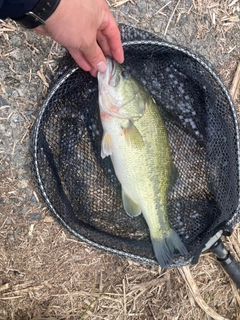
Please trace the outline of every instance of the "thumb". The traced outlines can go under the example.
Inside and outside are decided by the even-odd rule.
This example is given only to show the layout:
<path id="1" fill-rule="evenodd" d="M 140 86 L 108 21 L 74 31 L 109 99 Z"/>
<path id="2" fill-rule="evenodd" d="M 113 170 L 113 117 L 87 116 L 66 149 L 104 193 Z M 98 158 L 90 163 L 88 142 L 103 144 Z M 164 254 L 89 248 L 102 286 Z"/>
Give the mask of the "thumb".
<path id="1" fill-rule="evenodd" d="M 82 48 L 82 53 L 84 54 L 85 58 L 87 61 L 92 67 L 98 71 L 103 72 L 105 72 L 107 68 L 106 58 L 105 57 L 101 49 L 97 43 L 96 41 L 91 47 Z"/>

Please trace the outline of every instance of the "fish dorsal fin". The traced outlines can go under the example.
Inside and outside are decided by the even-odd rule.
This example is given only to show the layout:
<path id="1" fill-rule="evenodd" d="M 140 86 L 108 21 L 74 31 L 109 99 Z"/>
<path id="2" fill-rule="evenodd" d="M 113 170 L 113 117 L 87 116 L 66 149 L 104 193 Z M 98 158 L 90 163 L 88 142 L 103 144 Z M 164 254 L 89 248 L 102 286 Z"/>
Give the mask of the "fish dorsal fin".
<path id="1" fill-rule="evenodd" d="M 127 195 L 123 189 L 122 190 L 122 195 L 123 205 L 126 212 L 130 217 L 136 217 L 141 214 L 141 209 L 139 205 L 135 202 Z"/>
<path id="2" fill-rule="evenodd" d="M 112 139 L 109 133 L 105 133 L 102 139 L 101 153 L 101 157 L 104 158 L 110 155 L 112 155 L 113 145 L 112 143 Z"/>

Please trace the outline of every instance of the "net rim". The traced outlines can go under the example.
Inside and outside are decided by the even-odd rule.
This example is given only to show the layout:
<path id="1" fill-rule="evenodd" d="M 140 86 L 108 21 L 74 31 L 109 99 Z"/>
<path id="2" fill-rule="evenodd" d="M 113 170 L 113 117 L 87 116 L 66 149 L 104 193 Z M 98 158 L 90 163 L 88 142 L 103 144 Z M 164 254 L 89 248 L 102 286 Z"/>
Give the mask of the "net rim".
<path id="1" fill-rule="evenodd" d="M 59 78 L 46 97 L 38 112 L 33 129 L 32 140 L 32 145 L 33 169 L 36 180 L 41 193 L 49 209 L 54 215 L 69 232 L 84 242 L 106 252 L 112 253 L 147 265 L 158 265 L 155 260 L 146 258 L 99 244 L 83 236 L 72 229 L 58 213 L 50 201 L 44 186 L 42 182 L 38 164 L 38 137 L 41 126 L 42 117 L 50 101 L 65 81 L 74 73 L 79 70 L 79 66 L 74 66 Z M 123 48 L 132 45 L 149 45 L 149 44 L 173 49 L 185 54 L 198 62 L 210 73 L 220 86 L 224 93 L 231 107 L 237 135 L 236 139 L 237 145 L 238 164 L 239 164 L 240 154 L 239 129 L 236 110 L 231 97 L 227 89 L 219 77 L 208 63 L 205 62 L 199 55 L 192 52 L 188 49 L 178 45 L 167 42 L 159 38 L 158 40 L 135 40 L 123 41 Z M 240 207 L 240 200 L 238 194 L 238 206 L 236 211 L 226 225 L 231 226 L 235 224 Z M 179 267 L 190 264 L 193 258 L 181 263 L 174 264 L 173 267 Z M 240 177 L 240 164 L 238 167 L 239 175 Z M 240 189 L 240 180 L 239 182 L 239 191 Z"/>

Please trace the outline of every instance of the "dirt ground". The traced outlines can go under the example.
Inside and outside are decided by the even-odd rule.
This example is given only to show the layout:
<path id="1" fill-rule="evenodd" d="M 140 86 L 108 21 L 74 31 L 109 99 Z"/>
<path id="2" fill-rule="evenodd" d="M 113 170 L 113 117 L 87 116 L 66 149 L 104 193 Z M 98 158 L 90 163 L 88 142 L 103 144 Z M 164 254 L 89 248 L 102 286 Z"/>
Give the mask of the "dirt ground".
<path id="1" fill-rule="evenodd" d="M 202 255 L 198 264 L 180 269 L 163 270 L 159 267 L 142 265 L 102 252 L 79 241 L 54 220 L 46 207 L 38 192 L 31 169 L 30 142 L 29 134 L 39 107 L 46 93 L 57 66 L 58 60 L 66 51 L 48 38 L 43 38 L 21 28 L 11 21 L 5 21 L 0 24 L 0 220 L 0 319 L 24 320 L 42 316 L 73 320 L 82 319 L 134 319 L 185 320 L 240 319 L 240 296 L 235 286 L 212 255 L 208 252 Z M 220 75 L 226 86 L 230 89 L 240 58 L 240 0 L 215 1 L 197 0 L 168 1 L 164 0 L 128 0 L 118 1 L 110 0 L 109 4 L 117 21 L 147 30 L 168 41 L 185 46 L 202 55 L 210 61 Z M 234 233 L 225 243 L 236 259 L 240 260 L 240 227 L 236 226 Z M 240 108 L 239 94 L 235 99 L 236 109 Z"/>

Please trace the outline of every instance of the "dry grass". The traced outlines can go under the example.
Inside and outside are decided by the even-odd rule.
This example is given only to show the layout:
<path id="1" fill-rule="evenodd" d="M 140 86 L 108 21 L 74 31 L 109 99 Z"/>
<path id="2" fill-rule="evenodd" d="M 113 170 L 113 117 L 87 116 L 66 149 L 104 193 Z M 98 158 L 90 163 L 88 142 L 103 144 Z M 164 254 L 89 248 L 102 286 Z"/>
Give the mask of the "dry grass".
<path id="1" fill-rule="evenodd" d="M 19 172 L 14 161 L 15 154 L 23 152 L 22 156 L 29 162 L 29 154 L 21 149 L 27 149 L 29 129 L 34 118 L 23 113 L 27 105 L 37 110 L 37 102 L 30 97 L 21 97 L 9 99 L 9 104 L 0 108 L 0 128 L 7 131 L 11 127 L 7 149 L 0 149 L 0 161 L 1 173 L 0 198 L 4 200 L 0 210 L 0 319 L 30 319 L 34 316 L 53 316 L 59 319 L 110 319 L 159 319 L 163 320 L 218 319 L 240 319 L 240 298 L 238 290 L 210 253 L 202 255 L 197 265 L 180 269 L 166 270 L 156 267 L 143 266 L 99 251 L 78 241 L 67 233 L 49 214 L 43 203 L 38 198 L 32 175 L 25 177 L 26 172 Z M 190 5 L 187 9 L 182 0 L 161 3 L 154 13 L 165 20 L 165 35 L 168 33 L 171 23 L 176 23 L 176 28 L 182 16 L 193 15 L 196 28 L 195 39 L 204 39 L 209 32 L 217 36 L 218 51 L 229 55 L 229 62 L 219 66 L 219 71 L 231 91 L 238 109 L 240 109 L 239 84 L 239 47 L 230 45 L 226 39 L 232 30 L 239 30 L 238 37 L 240 33 L 239 20 L 240 4 L 237 0 L 223 1 L 192 0 Z M 47 70 L 53 75 L 55 68 L 54 62 L 59 54 L 59 46 L 51 42 L 47 56 L 35 70 L 30 64 L 24 76 L 27 85 L 34 82 L 42 86 L 42 97 L 47 92 L 49 81 Z M 9 43 L 9 39 L 16 31 L 20 32 L 34 60 L 40 49 L 28 39 L 29 34 L 13 23 L 0 24 L 0 35 L 4 43 Z M 8 62 L 9 74 L 16 75 L 15 66 L 17 49 L 9 44 L 1 49 L 1 58 Z M 234 256 L 239 262 L 240 252 L 239 246 L 240 238 L 240 230 L 238 226 L 231 237 L 225 241 Z M 25 120 L 20 129 L 20 138 L 14 140 L 14 130 L 17 130 L 13 116 L 22 116 Z M 110 4 L 115 9 L 127 5 L 134 6 L 137 2 L 132 0 L 116 1 L 111 0 Z M 41 213 L 41 221 L 28 220 L 29 215 Z M 1 82 L 1 96 L 6 95 L 7 89 Z M 31 197 L 35 198 L 34 205 L 28 205 Z M 138 22 L 137 17 L 132 17 Z"/>

